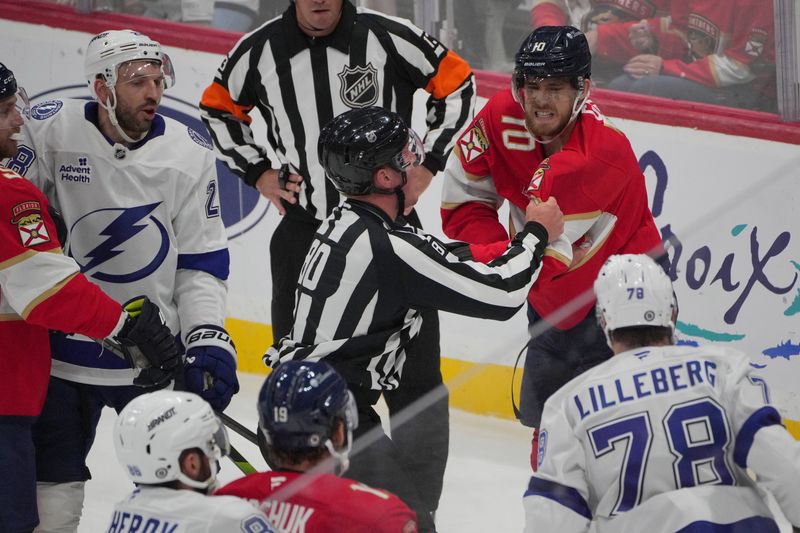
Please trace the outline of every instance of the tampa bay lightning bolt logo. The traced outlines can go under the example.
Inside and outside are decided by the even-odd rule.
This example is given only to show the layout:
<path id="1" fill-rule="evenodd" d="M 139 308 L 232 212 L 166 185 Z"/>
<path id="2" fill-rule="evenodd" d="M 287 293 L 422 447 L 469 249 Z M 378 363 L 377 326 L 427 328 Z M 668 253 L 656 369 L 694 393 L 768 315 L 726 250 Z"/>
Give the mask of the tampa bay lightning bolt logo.
<path id="1" fill-rule="evenodd" d="M 68 253 L 74 258 L 86 275 L 100 281 L 112 283 L 131 283 L 147 277 L 159 268 L 168 254 L 169 246 L 169 237 L 166 227 L 153 213 L 162 202 L 158 202 L 135 207 L 102 209 L 88 213 L 76 221 L 70 229 L 70 235 L 76 237 L 69 239 Z M 103 228 L 97 235 L 96 228 Z M 141 251 L 148 251 L 147 256 Z"/>
<path id="2" fill-rule="evenodd" d="M 35 105 L 31 109 L 31 117 L 37 120 L 43 120 L 55 115 L 62 107 L 64 103 L 60 100 L 48 100 Z"/>

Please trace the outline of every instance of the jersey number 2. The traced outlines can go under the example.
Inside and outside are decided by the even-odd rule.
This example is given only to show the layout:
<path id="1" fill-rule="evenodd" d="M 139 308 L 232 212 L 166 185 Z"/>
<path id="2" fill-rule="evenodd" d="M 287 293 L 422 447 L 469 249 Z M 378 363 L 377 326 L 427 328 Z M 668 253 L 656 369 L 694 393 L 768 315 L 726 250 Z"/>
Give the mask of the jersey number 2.
<path id="1" fill-rule="evenodd" d="M 667 438 L 667 444 L 674 458 L 673 468 L 676 489 L 705 484 L 719 484 L 730 485 L 734 483 L 733 476 L 727 463 L 726 452 L 730 444 L 730 430 L 723 408 L 713 400 L 707 397 L 672 406 L 662 421 Z M 653 437 L 653 433 L 648 412 L 642 412 L 616 419 L 590 429 L 588 434 L 596 458 L 619 449 L 624 455 L 618 483 L 618 497 L 610 515 L 615 515 L 630 510 L 640 502 L 642 485 Z"/>
<path id="2" fill-rule="evenodd" d="M 219 207 L 216 201 L 217 191 L 217 182 L 213 180 L 208 183 L 207 189 L 206 210 L 206 214 L 207 218 L 213 218 L 219 216 Z"/>

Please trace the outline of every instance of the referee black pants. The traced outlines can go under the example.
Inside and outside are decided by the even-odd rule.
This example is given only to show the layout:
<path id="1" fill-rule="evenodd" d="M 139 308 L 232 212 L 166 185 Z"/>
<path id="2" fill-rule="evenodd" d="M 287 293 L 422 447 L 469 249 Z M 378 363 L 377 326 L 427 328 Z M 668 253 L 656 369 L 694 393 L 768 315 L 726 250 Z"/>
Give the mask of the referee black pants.
<path id="1" fill-rule="evenodd" d="M 393 391 L 385 391 L 384 396 L 392 420 L 407 407 L 422 398 L 418 406 L 426 406 L 405 424 L 399 425 L 391 424 L 392 441 L 403 468 L 414 482 L 420 497 L 418 512 L 434 513 L 437 509 L 442 490 L 443 478 L 448 455 L 449 439 L 449 404 L 447 392 L 442 383 L 440 364 L 439 321 L 437 311 L 424 311 L 420 334 L 409 346 L 400 387 Z M 286 215 L 282 218 L 273 235 L 270 245 L 272 288 L 271 309 L 274 341 L 288 334 L 292 329 L 296 286 L 303 263 L 319 224 Z M 413 211 L 406 219 L 413 225 L 419 226 L 419 219 Z"/>

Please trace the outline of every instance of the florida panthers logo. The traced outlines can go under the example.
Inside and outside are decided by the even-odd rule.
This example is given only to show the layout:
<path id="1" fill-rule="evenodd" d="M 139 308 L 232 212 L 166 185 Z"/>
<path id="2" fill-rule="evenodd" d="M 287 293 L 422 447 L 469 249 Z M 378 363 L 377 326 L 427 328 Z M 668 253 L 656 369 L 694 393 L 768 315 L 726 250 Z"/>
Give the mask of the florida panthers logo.
<path id="1" fill-rule="evenodd" d="M 50 238 L 46 227 L 41 215 L 41 207 L 38 201 L 31 200 L 15 205 L 12 209 L 12 214 L 11 223 L 16 225 L 21 239 L 22 245 L 26 247 L 30 247 L 45 243 L 50 242 Z"/>
<path id="2" fill-rule="evenodd" d="M 127 208 L 114 208 L 102 209 L 88 213 L 76 221 L 70 229 L 68 252 L 76 261 L 86 275 L 100 281 L 112 283 L 131 283 L 149 276 L 159 268 L 167 256 L 169 248 L 169 236 L 166 228 L 154 213 L 161 202 Z"/>
<path id="3" fill-rule="evenodd" d="M 340 91 L 340 97 L 345 104 L 352 108 L 362 108 L 372 105 L 377 101 L 379 92 L 378 88 L 377 71 L 370 62 L 365 66 L 359 66 L 353 67 L 345 66 L 343 70 L 338 74 L 341 84 Z"/>

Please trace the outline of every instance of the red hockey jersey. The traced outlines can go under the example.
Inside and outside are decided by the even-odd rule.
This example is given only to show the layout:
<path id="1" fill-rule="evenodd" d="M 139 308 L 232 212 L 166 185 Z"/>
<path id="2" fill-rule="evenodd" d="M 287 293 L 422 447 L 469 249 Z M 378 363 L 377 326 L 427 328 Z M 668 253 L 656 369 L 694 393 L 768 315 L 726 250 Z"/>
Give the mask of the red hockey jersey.
<path id="1" fill-rule="evenodd" d="M 323 474 L 313 477 L 296 472 L 282 471 L 270 471 L 249 475 L 234 481 L 216 491 L 214 495 L 231 495 L 246 499 L 259 506 L 269 519 L 281 532 L 326 533 L 340 532 L 357 533 L 416 533 L 416 514 L 395 495 L 346 478 L 342 478 L 331 474 Z"/>
<path id="2" fill-rule="evenodd" d="M 48 200 L 35 186 L 11 170 L 0 167 L 0 347 L 0 374 L 3 378 L 3 386 L 0 390 L 0 415 L 37 416 L 41 411 L 48 383 L 51 363 L 48 329 L 79 333 L 95 338 L 104 338 L 112 332 L 119 322 L 122 311 L 121 306 L 80 274 L 78 265 L 70 258 L 63 255 L 56 233 L 55 223 L 48 212 Z"/>
<path id="3" fill-rule="evenodd" d="M 588 101 L 563 149 L 546 159 L 541 146 L 535 143 L 525 128 L 523 111 L 508 89 L 493 96 L 458 140 L 446 170 L 442 208 L 443 230 L 448 237 L 472 243 L 490 243 L 508 239 L 523 224 L 528 190 L 543 200 L 555 196 L 565 216 L 565 235 L 574 246 L 585 246 L 586 256 L 573 263 L 548 248 L 541 272 L 528 297 L 530 303 L 538 313 L 560 329 L 569 329 L 585 317 L 594 303 L 591 288 L 602 264 L 611 254 L 661 251 L 660 237 L 649 208 L 644 177 L 627 138 L 606 120 L 595 105 Z M 509 200 L 511 217 L 508 230 L 499 220 L 497 211 L 505 200 Z M 571 302 L 570 308 L 558 309 Z"/>

